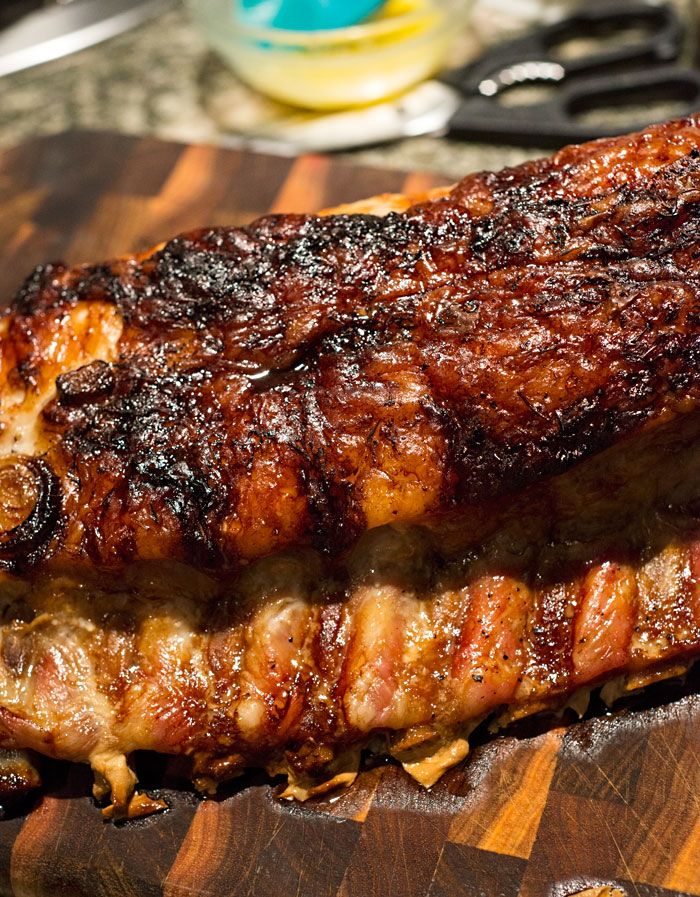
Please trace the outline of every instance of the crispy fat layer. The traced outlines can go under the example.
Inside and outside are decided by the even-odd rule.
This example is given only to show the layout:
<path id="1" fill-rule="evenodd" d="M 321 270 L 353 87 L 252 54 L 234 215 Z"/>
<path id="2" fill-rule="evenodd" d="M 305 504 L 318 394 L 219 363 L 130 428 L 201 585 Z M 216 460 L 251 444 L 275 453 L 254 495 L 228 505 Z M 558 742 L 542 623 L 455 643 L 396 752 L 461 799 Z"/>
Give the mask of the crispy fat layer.
<path id="1" fill-rule="evenodd" d="M 304 797 L 325 785 L 353 779 L 361 746 L 393 753 L 425 785 L 466 754 L 468 731 L 487 716 L 503 721 L 567 703 L 576 693 L 611 680 L 631 681 L 690 662 L 700 646 L 700 419 L 690 416 L 630 441 L 512 499 L 477 542 L 452 537 L 443 543 L 426 527 L 379 527 L 367 533 L 342 565 L 310 551 L 286 552 L 261 560 L 226 581 L 174 563 L 139 563 L 120 575 L 55 573 L 28 579 L 6 576 L 0 646 L 0 744 L 93 764 L 103 796 L 111 790 L 117 813 L 127 812 L 135 781 L 126 760 L 135 749 L 188 755 L 196 784 L 205 790 L 253 765 L 290 775 L 289 796 Z"/>

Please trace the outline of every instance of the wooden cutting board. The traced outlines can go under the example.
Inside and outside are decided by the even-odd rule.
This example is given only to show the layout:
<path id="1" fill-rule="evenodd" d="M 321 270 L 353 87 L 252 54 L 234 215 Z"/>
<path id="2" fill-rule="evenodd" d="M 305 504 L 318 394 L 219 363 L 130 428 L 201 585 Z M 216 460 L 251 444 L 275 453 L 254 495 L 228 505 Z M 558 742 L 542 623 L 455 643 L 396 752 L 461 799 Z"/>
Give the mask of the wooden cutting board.
<path id="1" fill-rule="evenodd" d="M 465 764 L 447 774 L 431 792 L 424 791 L 389 763 L 365 771 L 353 788 L 327 801 L 299 806 L 277 801 L 274 784 L 259 776 L 238 781 L 217 800 L 199 801 L 177 778 L 177 769 L 147 757 L 138 761 L 141 780 L 170 802 L 169 813 L 121 826 L 103 823 L 89 796 L 90 776 L 85 768 L 49 764 L 46 791 L 25 813 L 0 821 L 0 895 L 56 897 L 336 897 L 564 897 L 596 884 L 617 884 L 628 896 L 700 895 L 700 676 L 696 671 L 684 685 L 672 683 L 650 689 L 643 700 L 609 716 L 596 706 L 590 719 L 577 723 L 542 721 L 513 735 L 481 741 Z M 434 177 L 355 168 L 318 156 L 294 160 L 106 134 L 73 133 L 36 141 L 0 156 L 0 297 L 6 301 L 32 266 L 46 260 L 96 260 L 147 247 L 176 232 L 205 224 L 241 224 L 266 211 L 309 211 L 387 191 L 418 192 L 437 183 Z"/>

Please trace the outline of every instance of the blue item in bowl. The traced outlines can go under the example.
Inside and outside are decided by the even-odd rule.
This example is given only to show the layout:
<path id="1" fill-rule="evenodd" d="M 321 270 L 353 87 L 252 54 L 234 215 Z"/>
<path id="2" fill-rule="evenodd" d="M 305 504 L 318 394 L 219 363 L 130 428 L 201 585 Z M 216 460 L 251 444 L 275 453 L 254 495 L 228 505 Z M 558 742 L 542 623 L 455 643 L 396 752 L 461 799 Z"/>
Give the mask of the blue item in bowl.
<path id="1" fill-rule="evenodd" d="M 335 29 L 351 26 L 362 21 L 383 5 L 384 0 L 234 0 L 239 7 L 243 20 L 249 24 L 261 27 L 272 27 L 289 30 L 305 31 Z"/>

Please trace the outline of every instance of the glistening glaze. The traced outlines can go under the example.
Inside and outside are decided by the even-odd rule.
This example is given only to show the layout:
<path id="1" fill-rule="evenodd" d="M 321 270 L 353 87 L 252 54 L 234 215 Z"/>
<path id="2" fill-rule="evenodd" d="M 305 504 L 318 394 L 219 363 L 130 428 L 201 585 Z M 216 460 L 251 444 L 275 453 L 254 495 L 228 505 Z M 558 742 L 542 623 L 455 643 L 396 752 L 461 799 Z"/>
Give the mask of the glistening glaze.
<path id="1" fill-rule="evenodd" d="M 4 441 L 11 452 L 40 453 L 60 482 L 61 515 L 46 553 L 58 561 L 120 566 L 142 559 L 171 558 L 215 571 L 277 550 L 305 545 L 336 554 L 349 547 L 365 529 L 388 523 L 420 522 L 439 528 L 443 516 L 568 468 L 642 426 L 695 408 L 698 398 L 700 338 L 697 256 L 700 167 L 697 123 L 687 120 L 651 129 L 641 135 L 564 150 L 552 159 L 496 174 L 471 176 L 444 196 L 380 218 L 370 215 L 272 216 L 244 228 L 204 230 L 179 237 L 143 257 L 72 269 L 48 264 L 28 278 L 3 323 Z M 35 552 L 24 559 L 27 567 L 41 561 Z"/>

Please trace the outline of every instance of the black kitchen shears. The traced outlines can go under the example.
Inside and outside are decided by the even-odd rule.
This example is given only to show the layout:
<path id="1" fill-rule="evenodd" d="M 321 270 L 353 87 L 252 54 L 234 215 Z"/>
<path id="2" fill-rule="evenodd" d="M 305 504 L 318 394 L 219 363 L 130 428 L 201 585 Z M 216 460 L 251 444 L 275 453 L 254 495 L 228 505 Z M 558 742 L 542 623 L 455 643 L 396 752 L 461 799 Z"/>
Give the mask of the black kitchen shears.
<path id="1" fill-rule="evenodd" d="M 700 72 L 676 64 L 683 47 L 683 25 L 672 5 L 629 2 L 583 7 L 567 18 L 495 47 L 475 62 L 441 76 L 440 81 L 459 93 L 458 105 L 444 128 L 446 133 L 456 137 L 541 146 L 577 142 L 628 131 L 649 124 L 648 120 L 596 125 L 588 123 L 582 115 L 593 110 L 661 100 L 682 103 L 684 112 L 700 110 Z M 508 105 L 503 100 L 514 87 L 538 84 L 553 87 L 545 101 L 522 105 Z M 576 39 L 607 38 L 609 48 L 567 59 L 557 52 L 566 42 Z M 635 39 L 628 39 L 632 28 L 641 34 Z"/>

